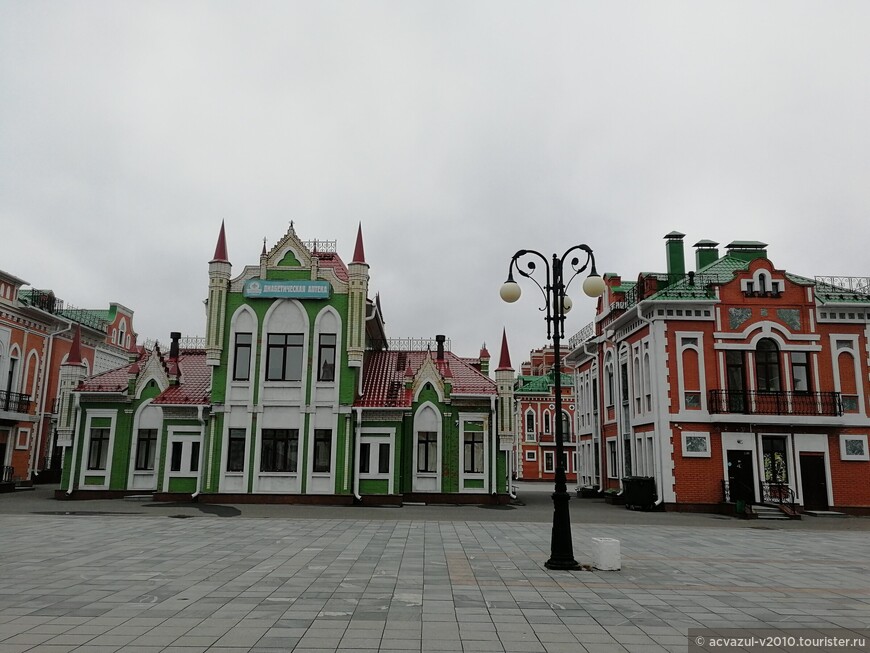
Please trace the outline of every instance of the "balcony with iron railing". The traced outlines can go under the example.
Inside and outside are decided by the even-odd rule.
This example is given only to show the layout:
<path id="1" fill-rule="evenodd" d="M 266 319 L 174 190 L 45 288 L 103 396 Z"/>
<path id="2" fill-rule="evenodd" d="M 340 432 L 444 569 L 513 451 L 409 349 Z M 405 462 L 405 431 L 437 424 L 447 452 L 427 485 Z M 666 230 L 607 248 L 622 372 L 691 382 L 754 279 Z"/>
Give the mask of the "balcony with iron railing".
<path id="1" fill-rule="evenodd" d="M 691 271 L 685 274 L 659 273 L 646 274 L 637 284 L 621 293 L 616 293 L 609 307 L 610 313 L 602 323 L 602 327 L 608 325 L 622 314 L 643 300 L 665 290 L 667 299 L 683 300 L 696 299 L 710 299 L 715 298 L 713 284 L 722 281 L 716 274 L 698 274 Z"/>
<path id="2" fill-rule="evenodd" d="M 103 332 L 107 332 L 108 322 L 94 311 L 82 309 L 66 303 L 61 299 L 56 297 L 53 293 L 34 289 L 19 291 L 19 299 L 33 307 Z"/>
<path id="3" fill-rule="evenodd" d="M 27 414 L 32 414 L 34 407 L 34 403 L 29 395 L 14 392 L 0 391 L 0 411 Z"/>
<path id="4" fill-rule="evenodd" d="M 778 415 L 813 416 L 840 416 L 844 413 L 840 392 L 793 392 L 781 391 L 769 392 L 747 391 L 732 391 L 720 389 L 709 390 L 709 412 L 715 414 Z"/>

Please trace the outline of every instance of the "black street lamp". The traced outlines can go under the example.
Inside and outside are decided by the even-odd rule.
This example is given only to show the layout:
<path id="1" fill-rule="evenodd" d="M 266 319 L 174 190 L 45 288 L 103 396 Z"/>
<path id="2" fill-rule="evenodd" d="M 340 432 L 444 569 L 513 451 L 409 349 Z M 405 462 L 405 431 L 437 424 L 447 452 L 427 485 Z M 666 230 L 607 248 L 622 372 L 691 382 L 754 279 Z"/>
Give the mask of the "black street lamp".
<path id="1" fill-rule="evenodd" d="M 505 302 L 512 303 L 518 300 L 521 294 L 521 287 L 514 281 L 513 271 L 533 281 L 543 293 L 545 300 L 544 308 L 547 327 L 547 338 L 552 340 L 554 353 L 556 469 L 555 474 L 555 487 L 553 495 L 554 511 L 551 541 L 551 555 L 545 566 L 550 569 L 571 570 L 580 567 L 574 558 L 570 523 L 569 500 L 567 489 L 562 425 L 561 366 L 560 343 L 564 335 L 565 314 L 569 311 L 573 303 L 565 293 L 569 285 L 577 275 L 590 268 L 590 273 L 583 283 L 583 292 L 592 297 L 601 296 L 605 289 L 605 283 L 596 270 L 593 252 L 586 244 L 571 247 L 560 258 L 554 253 L 550 264 L 545 256 L 534 250 L 519 250 L 511 259 L 507 281 L 501 286 L 500 295 Z M 526 271 L 520 267 L 520 261 L 526 257 L 538 257 L 543 261 L 546 277 L 544 287 L 531 275 L 538 269 L 534 260 L 525 260 Z M 586 261 L 579 267 L 580 259 L 577 255 L 570 259 L 569 278 L 565 281 L 563 273 L 566 259 L 578 249 L 586 254 Z"/>

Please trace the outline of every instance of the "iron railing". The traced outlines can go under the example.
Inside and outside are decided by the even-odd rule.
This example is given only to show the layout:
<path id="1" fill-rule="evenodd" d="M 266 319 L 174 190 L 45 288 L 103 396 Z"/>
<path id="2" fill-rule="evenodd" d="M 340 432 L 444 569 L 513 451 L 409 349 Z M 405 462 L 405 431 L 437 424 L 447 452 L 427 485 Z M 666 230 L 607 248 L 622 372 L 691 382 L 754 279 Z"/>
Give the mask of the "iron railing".
<path id="1" fill-rule="evenodd" d="M 379 350 L 387 349 L 393 351 L 424 351 L 426 350 L 437 351 L 438 344 L 435 338 L 410 338 L 370 339 L 367 343 L 370 349 Z M 450 338 L 444 340 L 444 351 L 450 351 Z"/>
<path id="2" fill-rule="evenodd" d="M 595 336 L 595 326 L 593 322 L 586 325 L 579 331 L 569 338 L 569 348 L 573 349 L 591 339 Z"/>
<path id="3" fill-rule="evenodd" d="M 79 308 L 65 303 L 62 299 L 55 297 L 53 293 L 34 289 L 20 292 L 18 297 L 30 305 L 45 311 L 62 317 L 103 332 L 107 332 L 108 322 L 93 311 Z"/>
<path id="4" fill-rule="evenodd" d="M 816 287 L 815 291 L 816 295 L 824 299 L 832 300 L 839 299 L 848 299 L 845 294 L 855 293 L 863 295 L 870 295 L 870 278 L 866 277 L 824 276 L 815 276 Z"/>
<path id="5" fill-rule="evenodd" d="M 787 483 L 781 482 L 762 482 L 760 483 L 762 503 L 769 504 L 775 504 L 788 507 L 792 513 L 796 512 L 796 495 L 793 489 Z"/>
<path id="6" fill-rule="evenodd" d="M 35 403 L 31 401 L 30 395 L 13 392 L 0 391 L 0 410 L 8 411 L 26 414 L 31 414 Z"/>
<path id="7" fill-rule="evenodd" d="M 663 290 L 667 290 L 668 299 L 695 299 L 699 297 L 710 298 L 716 297 L 711 285 L 720 281 L 718 275 L 700 274 L 691 271 L 685 274 L 658 273 L 648 274 L 630 289 L 624 292 L 622 300 L 611 302 L 610 307 L 611 311 L 627 310 L 646 298 Z M 655 279 L 655 283 L 650 283 L 651 279 Z"/>
<path id="8" fill-rule="evenodd" d="M 709 390 L 709 413 L 718 413 L 765 415 L 838 416 L 843 414 L 842 400 L 839 392 L 788 392 L 784 391 L 768 392 L 746 391 L 732 391 L 721 389 Z"/>

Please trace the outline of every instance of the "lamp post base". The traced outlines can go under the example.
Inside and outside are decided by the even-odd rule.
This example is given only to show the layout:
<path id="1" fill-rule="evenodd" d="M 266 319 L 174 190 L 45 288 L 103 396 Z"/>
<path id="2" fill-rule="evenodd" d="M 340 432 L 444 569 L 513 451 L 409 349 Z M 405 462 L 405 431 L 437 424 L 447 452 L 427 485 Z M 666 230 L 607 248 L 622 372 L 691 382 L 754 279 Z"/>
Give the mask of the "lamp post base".
<path id="1" fill-rule="evenodd" d="M 551 541 L 551 556 L 545 564 L 546 568 L 556 570 L 576 570 L 581 568 L 580 564 L 574 559 L 569 507 L 570 496 L 565 488 L 564 473 L 557 472 L 556 490 L 552 495 L 554 506 L 554 514 Z"/>

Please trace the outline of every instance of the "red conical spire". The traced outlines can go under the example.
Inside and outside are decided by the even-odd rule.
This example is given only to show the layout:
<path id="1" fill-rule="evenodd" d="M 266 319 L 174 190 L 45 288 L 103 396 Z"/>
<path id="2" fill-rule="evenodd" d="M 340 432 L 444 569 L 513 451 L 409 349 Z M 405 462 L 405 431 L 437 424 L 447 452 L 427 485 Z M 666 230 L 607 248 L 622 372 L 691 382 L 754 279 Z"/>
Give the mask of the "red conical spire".
<path id="1" fill-rule="evenodd" d="M 71 346 L 67 359 L 66 364 L 71 365 L 82 365 L 81 348 L 81 337 L 80 326 L 76 324 Z"/>
<path id="2" fill-rule="evenodd" d="M 227 252 L 225 230 L 224 221 L 222 221 L 221 227 L 215 251 L 214 256 L 211 262 L 229 262 Z"/>
<path id="3" fill-rule="evenodd" d="M 362 234 L 361 227 L 361 222 L 358 228 L 358 232 L 355 247 L 354 253 L 353 254 L 352 263 L 365 263 L 365 256 L 364 251 Z"/>
<path id="4" fill-rule="evenodd" d="M 497 371 L 506 370 L 513 370 L 510 358 L 506 336 L 506 330 L 503 329 L 503 336 L 500 355 L 499 364 Z"/>

